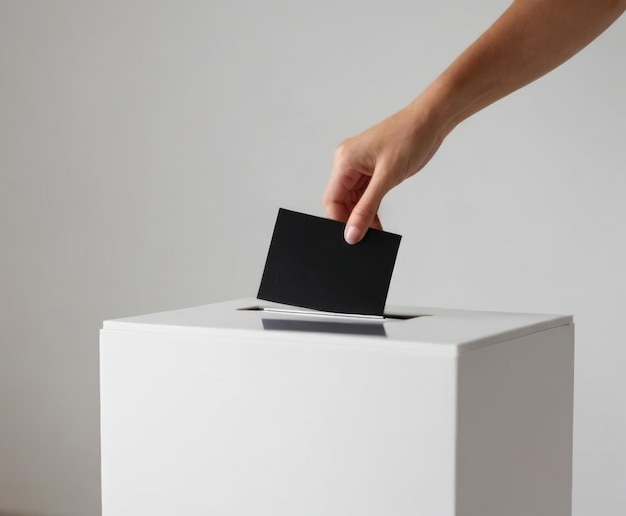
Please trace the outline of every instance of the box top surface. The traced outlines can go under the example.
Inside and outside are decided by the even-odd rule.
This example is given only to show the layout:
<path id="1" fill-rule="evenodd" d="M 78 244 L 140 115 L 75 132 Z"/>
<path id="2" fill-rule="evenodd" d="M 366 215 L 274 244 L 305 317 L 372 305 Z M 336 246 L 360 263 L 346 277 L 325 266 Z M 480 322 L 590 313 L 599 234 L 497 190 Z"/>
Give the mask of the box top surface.
<path id="1" fill-rule="evenodd" d="M 325 314 L 250 298 L 230 301 L 177 310 L 106 321 L 103 327 L 104 331 L 134 331 L 192 335 L 203 335 L 271 340 L 330 342 L 356 340 L 373 345 L 450 352 L 460 352 L 573 323 L 573 316 L 530 314 L 444 309 L 420 307 L 407 307 L 387 306 L 385 318 L 359 318 Z M 278 311 L 284 309 L 297 311 L 291 314 Z"/>

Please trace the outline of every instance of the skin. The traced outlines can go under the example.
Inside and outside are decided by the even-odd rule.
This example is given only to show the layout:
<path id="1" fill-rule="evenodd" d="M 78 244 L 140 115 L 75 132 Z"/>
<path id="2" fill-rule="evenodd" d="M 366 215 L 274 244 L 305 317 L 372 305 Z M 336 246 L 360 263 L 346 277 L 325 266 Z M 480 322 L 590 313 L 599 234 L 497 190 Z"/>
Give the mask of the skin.
<path id="1" fill-rule="evenodd" d="M 382 229 L 378 211 L 382 199 L 391 189 L 418 172 L 428 163 L 448 134 L 461 122 L 480 110 L 547 73 L 573 56 L 607 29 L 626 9 L 626 0 L 517 0 L 423 92 L 405 108 L 366 131 L 341 143 L 335 152 L 332 172 L 322 200 L 326 212 L 329 217 L 346 223 L 345 240 L 353 245 L 363 238 L 369 227 Z"/>

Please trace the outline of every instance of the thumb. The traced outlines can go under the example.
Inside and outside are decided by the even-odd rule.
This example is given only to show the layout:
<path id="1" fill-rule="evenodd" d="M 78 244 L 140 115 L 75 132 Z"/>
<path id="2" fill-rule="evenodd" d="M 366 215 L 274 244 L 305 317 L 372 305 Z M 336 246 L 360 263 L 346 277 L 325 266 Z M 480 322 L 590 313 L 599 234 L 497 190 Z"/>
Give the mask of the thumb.
<path id="1" fill-rule="evenodd" d="M 347 243 L 352 245 L 357 243 L 362 240 L 369 228 L 373 225 L 380 226 L 377 214 L 382 199 L 387 192 L 380 180 L 378 180 L 375 173 L 365 191 L 358 202 L 354 207 L 347 221 L 344 236 Z"/>

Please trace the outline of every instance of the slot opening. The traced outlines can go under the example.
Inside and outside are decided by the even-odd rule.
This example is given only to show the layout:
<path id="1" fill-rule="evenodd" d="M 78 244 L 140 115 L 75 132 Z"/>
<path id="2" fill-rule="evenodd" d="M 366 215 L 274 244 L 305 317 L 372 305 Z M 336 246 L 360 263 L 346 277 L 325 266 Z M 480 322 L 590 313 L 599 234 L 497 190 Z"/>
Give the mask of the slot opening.
<path id="1" fill-rule="evenodd" d="M 432 314 L 399 313 L 385 312 L 383 316 L 352 314 L 337 313 L 316 311 L 312 311 L 307 309 L 273 307 L 260 305 L 253 305 L 253 306 L 237 308 L 238 311 L 263 311 L 269 313 L 275 313 L 293 315 L 332 317 L 336 317 L 356 319 L 376 320 L 380 321 L 389 320 L 398 320 L 400 321 L 429 316 Z"/>

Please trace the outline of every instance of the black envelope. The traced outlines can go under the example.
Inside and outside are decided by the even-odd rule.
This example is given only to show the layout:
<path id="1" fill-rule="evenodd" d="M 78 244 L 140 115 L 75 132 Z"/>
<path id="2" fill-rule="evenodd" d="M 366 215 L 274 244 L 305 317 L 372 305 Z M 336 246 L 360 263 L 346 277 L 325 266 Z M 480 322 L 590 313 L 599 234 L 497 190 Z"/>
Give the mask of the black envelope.
<path id="1" fill-rule="evenodd" d="M 280 208 L 277 218 L 258 295 L 260 299 L 329 312 L 382 316 L 401 237 L 402 236 L 370 228 L 363 240 L 355 245 L 348 245 L 343 238 L 345 224 L 339 222 Z"/>

